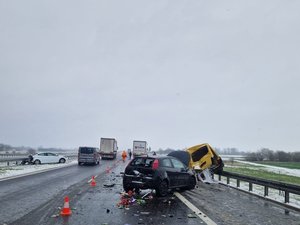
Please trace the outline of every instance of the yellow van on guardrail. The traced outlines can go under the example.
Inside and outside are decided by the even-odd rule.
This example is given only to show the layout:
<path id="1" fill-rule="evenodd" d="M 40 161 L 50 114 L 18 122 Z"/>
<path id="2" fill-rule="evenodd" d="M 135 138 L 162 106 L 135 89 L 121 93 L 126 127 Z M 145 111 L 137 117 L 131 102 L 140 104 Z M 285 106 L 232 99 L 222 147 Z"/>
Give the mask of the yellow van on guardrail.
<path id="1" fill-rule="evenodd" d="M 190 154 L 190 158 L 189 167 L 192 168 L 197 171 L 202 171 L 208 168 L 212 169 L 214 173 L 218 174 L 222 172 L 224 165 L 222 159 L 210 145 L 206 143 L 198 145 L 194 146 L 193 146 L 187 149 L 186 151 Z"/>

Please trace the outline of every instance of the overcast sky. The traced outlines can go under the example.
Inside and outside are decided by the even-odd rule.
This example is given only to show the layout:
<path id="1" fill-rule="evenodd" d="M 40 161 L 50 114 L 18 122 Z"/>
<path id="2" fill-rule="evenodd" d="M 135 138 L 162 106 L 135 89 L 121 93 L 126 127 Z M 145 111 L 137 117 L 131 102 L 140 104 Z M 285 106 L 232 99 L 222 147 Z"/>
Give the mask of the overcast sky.
<path id="1" fill-rule="evenodd" d="M 300 1 L 294 0 L 209 1 L 199 0 L 140 0 L 74 1 L 48 0 L 44 1 L 0 0 L 0 142 L 16 146 L 75 148 L 79 146 L 99 146 L 100 137 L 116 137 L 120 149 L 132 148 L 132 140 L 146 140 L 153 150 L 160 148 L 183 148 L 206 142 L 217 148 L 234 147 L 246 151 L 255 151 L 263 147 L 275 150 L 300 151 L 300 13 Z"/>

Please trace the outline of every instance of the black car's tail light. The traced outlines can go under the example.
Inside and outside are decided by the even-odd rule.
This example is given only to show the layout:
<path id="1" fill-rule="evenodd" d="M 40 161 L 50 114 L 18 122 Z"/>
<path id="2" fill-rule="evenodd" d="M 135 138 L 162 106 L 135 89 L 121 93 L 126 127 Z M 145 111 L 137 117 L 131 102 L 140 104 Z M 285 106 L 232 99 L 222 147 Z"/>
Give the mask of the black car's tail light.
<path id="1" fill-rule="evenodd" d="M 154 170 L 155 170 L 159 167 L 159 163 L 158 159 L 156 159 L 153 161 L 152 168 Z"/>

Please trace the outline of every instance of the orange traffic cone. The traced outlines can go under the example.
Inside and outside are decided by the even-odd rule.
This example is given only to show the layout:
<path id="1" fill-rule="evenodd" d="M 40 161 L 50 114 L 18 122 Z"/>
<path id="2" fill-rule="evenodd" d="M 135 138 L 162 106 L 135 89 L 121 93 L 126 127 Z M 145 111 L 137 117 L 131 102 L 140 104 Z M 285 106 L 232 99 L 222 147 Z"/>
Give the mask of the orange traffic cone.
<path id="1" fill-rule="evenodd" d="M 64 205 L 63 209 L 62 209 L 60 214 L 63 216 L 70 216 L 72 214 L 71 210 L 69 206 L 69 199 L 67 195 L 64 199 Z"/>
<path id="2" fill-rule="evenodd" d="M 91 184 L 89 184 L 93 187 L 97 186 L 96 185 L 95 177 L 93 175 L 92 177 Z"/>

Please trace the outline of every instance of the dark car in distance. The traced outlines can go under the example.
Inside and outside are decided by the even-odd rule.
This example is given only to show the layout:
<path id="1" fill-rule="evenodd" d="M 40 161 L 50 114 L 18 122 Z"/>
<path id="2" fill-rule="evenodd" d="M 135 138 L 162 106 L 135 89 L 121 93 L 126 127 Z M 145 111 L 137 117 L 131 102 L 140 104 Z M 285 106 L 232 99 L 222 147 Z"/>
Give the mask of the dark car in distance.
<path id="1" fill-rule="evenodd" d="M 142 189 L 155 189 L 157 196 L 167 196 L 169 189 L 174 189 L 178 188 L 187 190 L 195 188 L 196 183 L 196 179 L 194 173 L 186 166 L 179 160 L 173 157 L 169 156 L 150 156 L 146 157 L 135 157 L 127 166 L 124 173 L 123 180 L 123 187 L 126 192 L 133 189 L 137 190 Z"/>
<path id="2" fill-rule="evenodd" d="M 99 149 L 94 147 L 79 147 L 78 152 L 78 165 L 87 164 L 91 164 L 96 165 L 100 163 L 100 158 Z"/>

